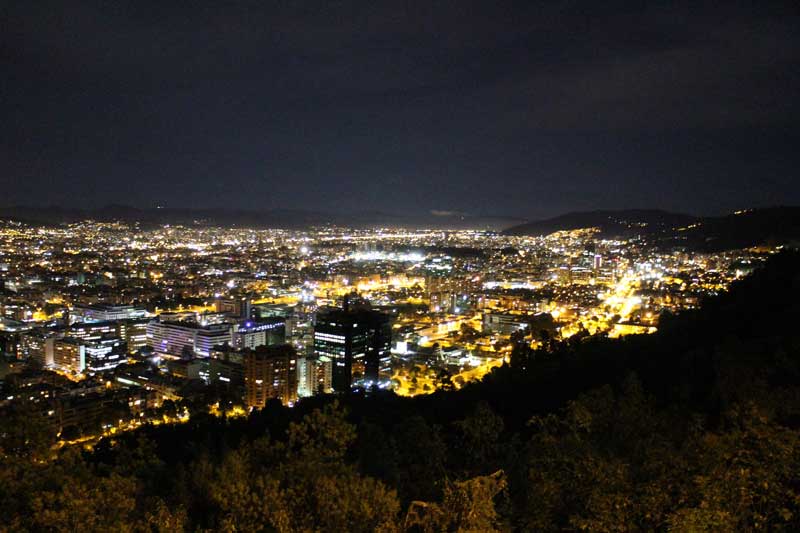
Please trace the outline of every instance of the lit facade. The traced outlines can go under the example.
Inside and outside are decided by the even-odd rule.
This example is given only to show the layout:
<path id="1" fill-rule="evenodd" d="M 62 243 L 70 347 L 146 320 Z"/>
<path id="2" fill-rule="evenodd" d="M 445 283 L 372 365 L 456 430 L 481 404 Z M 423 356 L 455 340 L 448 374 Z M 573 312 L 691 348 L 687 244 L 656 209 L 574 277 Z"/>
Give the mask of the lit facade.
<path id="1" fill-rule="evenodd" d="M 293 348 L 287 344 L 280 346 L 262 346 L 254 350 L 247 350 L 244 355 L 245 404 L 252 408 L 263 408 L 270 399 L 278 399 L 285 405 L 292 405 L 297 399 L 297 355 Z"/>

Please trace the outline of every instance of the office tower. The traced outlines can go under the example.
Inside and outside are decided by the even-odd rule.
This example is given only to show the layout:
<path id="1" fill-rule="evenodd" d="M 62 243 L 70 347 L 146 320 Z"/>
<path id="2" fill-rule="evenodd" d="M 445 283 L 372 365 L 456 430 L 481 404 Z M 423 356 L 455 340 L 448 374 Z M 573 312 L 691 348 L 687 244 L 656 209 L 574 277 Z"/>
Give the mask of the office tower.
<path id="1" fill-rule="evenodd" d="M 115 338 L 85 343 L 86 372 L 95 373 L 114 369 L 118 366 L 127 362 L 127 358 L 125 352 L 125 343 L 119 339 Z"/>
<path id="2" fill-rule="evenodd" d="M 257 408 L 263 408 L 270 399 L 278 399 L 285 405 L 292 405 L 297 399 L 297 358 L 296 353 L 292 347 L 288 345 L 278 346 L 261 346 L 253 350 L 245 350 L 244 356 L 245 403 L 248 407 Z"/>
<path id="3" fill-rule="evenodd" d="M 330 358 L 332 362 L 332 389 L 336 392 L 348 391 L 354 385 L 372 386 L 390 378 L 391 316 L 360 306 L 351 308 L 349 302 L 346 298 L 342 307 L 321 311 L 317 314 L 314 332 L 314 352 L 317 356 Z"/>
<path id="4" fill-rule="evenodd" d="M 147 345 L 147 331 L 148 319 L 134 319 L 119 321 L 118 324 L 119 337 L 126 343 L 128 353 L 134 353 L 143 347 Z"/>

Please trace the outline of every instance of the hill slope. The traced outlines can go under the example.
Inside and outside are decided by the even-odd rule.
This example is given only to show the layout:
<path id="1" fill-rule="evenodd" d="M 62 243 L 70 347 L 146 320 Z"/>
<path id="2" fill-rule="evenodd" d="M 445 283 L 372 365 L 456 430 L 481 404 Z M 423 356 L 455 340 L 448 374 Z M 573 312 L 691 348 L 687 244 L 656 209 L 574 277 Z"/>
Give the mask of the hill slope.
<path id="1" fill-rule="evenodd" d="M 655 233 L 691 224 L 696 221 L 697 217 L 658 210 L 637 209 L 639 210 L 603 210 L 583 212 L 574 212 L 543 220 L 526 223 L 506 229 L 502 234 L 509 235 L 527 235 L 536 236 L 545 235 L 558 231 L 592 227 L 600 228 L 602 234 L 608 236 Z"/>
<path id="2" fill-rule="evenodd" d="M 774 207 L 768 208 L 747 210 L 719 217 L 697 217 L 654 210 L 597 211 L 572 213 L 549 219 L 524 224 L 508 228 L 502 234 L 520 236 L 541 236 L 557 231 L 593 227 L 600 228 L 602 237 L 622 237 L 641 236 L 663 246 L 678 246 L 707 251 L 718 251 L 767 244 L 784 244 L 800 241 L 800 207 Z"/>

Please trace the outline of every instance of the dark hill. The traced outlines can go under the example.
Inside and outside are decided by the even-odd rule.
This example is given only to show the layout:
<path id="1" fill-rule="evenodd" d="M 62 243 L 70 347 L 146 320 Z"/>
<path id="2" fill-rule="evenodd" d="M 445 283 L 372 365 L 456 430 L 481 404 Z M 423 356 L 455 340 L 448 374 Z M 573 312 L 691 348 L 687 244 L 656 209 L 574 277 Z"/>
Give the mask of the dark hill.
<path id="1" fill-rule="evenodd" d="M 719 217 L 697 217 L 654 210 L 599 211 L 570 213 L 557 217 L 512 227 L 504 231 L 505 235 L 521 235 L 539 236 L 563 230 L 593 227 L 600 228 L 602 237 L 625 237 L 640 236 L 662 246 L 675 246 L 709 252 L 743 248 L 760 245 L 775 245 L 797 243 L 800 239 L 800 207 L 773 207 L 747 210 Z"/>
<path id="2" fill-rule="evenodd" d="M 698 220 L 698 224 L 683 231 L 675 232 L 673 242 L 694 249 L 709 251 L 718 251 L 741 248 L 765 244 L 776 245 L 800 242 L 800 207 L 775 207 L 771 208 L 746 210 L 720 217 L 706 217 Z"/>
<path id="3" fill-rule="evenodd" d="M 604 210 L 569 213 L 548 219 L 531 222 L 506 229 L 502 234 L 509 235 L 524 235 L 537 236 L 546 235 L 557 231 L 593 227 L 599 228 L 604 236 L 615 236 L 658 233 L 674 228 L 691 224 L 698 218 L 689 215 L 679 214 L 658 210 L 637 209 L 635 210 Z"/>

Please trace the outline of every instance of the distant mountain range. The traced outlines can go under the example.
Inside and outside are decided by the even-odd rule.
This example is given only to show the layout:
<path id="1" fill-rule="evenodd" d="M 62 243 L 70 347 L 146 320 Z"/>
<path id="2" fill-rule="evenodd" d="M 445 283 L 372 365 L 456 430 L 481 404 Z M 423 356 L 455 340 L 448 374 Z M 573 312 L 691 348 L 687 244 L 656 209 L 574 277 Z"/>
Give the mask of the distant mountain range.
<path id="1" fill-rule="evenodd" d="M 511 227 L 502 232 L 506 235 L 526 235 L 533 236 L 546 235 L 557 231 L 593 227 L 599 228 L 603 237 L 629 237 L 638 235 L 662 246 L 684 246 L 692 249 L 712 251 L 749 247 L 764 244 L 800 243 L 800 207 L 775 207 L 740 211 L 733 214 L 716 217 L 700 217 L 657 210 L 608 210 L 570 213 L 549 219 L 531 222 Z"/>
<path id="2" fill-rule="evenodd" d="M 446 212 L 435 212 L 425 215 L 401 215 L 378 212 L 367 212 L 352 214 L 339 214 L 300 210 L 278 209 L 260 211 L 231 209 L 153 208 L 144 209 L 121 205 L 110 205 L 95 209 L 78 209 L 55 206 L 43 207 L 19 206 L 0 208 L 0 219 L 16 220 L 33 224 L 56 224 L 77 222 L 82 220 L 115 221 L 153 226 L 169 224 L 208 226 L 298 229 L 320 226 L 337 226 L 357 228 L 382 227 L 447 229 L 481 229 L 498 231 L 525 220 L 520 218 L 496 216 L 475 216 Z"/>

